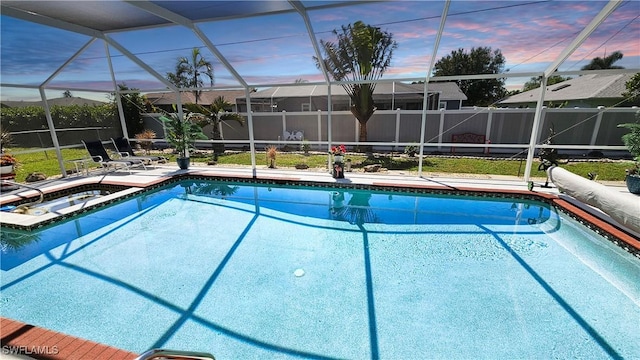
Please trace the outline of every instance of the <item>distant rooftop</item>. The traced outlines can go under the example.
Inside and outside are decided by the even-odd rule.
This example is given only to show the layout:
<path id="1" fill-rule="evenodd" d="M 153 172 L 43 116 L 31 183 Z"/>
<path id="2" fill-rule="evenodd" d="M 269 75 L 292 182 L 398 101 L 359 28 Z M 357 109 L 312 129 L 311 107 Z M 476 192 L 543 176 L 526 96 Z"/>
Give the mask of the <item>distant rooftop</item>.
<path id="1" fill-rule="evenodd" d="M 328 96 L 328 87 L 325 85 L 300 85 L 298 86 L 288 86 L 274 87 L 259 91 L 251 94 L 251 98 L 284 98 L 297 97 Z M 374 93 L 376 95 L 394 94 L 400 98 L 403 94 L 422 94 L 424 91 L 424 84 L 409 84 L 398 82 L 391 83 L 380 83 L 376 85 Z M 455 82 L 434 82 L 428 84 L 428 92 L 433 93 L 440 93 L 440 99 L 453 100 L 467 100 L 466 96 L 459 88 Z M 348 96 L 343 87 L 339 85 L 331 85 L 331 92 L 332 96 Z"/>
<path id="2" fill-rule="evenodd" d="M 592 74 L 584 75 L 551 85 L 546 87 L 544 98 L 545 102 L 552 101 L 584 100 L 588 99 L 623 98 L 623 94 L 626 90 L 626 82 L 635 74 L 627 73 L 622 74 L 609 75 L 599 74 Z M 540 88 L 537 88 L 511 96 L 499 103 L 501 104 L 511 104 L 537 102 L 540 95 Z"/>

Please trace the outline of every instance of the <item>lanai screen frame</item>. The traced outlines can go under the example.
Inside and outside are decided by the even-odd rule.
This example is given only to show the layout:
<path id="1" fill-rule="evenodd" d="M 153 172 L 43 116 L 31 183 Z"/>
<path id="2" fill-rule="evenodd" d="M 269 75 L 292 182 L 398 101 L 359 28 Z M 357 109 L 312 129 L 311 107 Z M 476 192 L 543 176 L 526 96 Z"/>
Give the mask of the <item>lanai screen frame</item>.
<path id="1" fill-rule="evenodd" d="M 170 91 L 176 94 L 177 110 L 182 116 L 182 107 L 180 101 L 180 92 L 196 90 L 193 88 L 178 88 L 138 57 L 111 37 L 109 33 L 126 31 L 127 27 L 136 27 L 131 24 L 121 29 L 114 27 L 106 31 L 86 26 L 76 22 L 55 17 L 55 12 L 42 16 L 38 15 L 36 11 L 28 11 L 20 6 L 29 1 L 2 1 L 1 6 L 2 14 L 8 16 L 89 36 L 90 40 L 39 86 L 0 83 L 0 87 L 9 87 L 37 89 L 41 96 L 50 133 L 62 174 L 66 176 L 62 155 L 45 93 L 50 81 L 59 73 L 76 57 L 97 40 L 102 40 L 105 47 L 121 124 L 124 135 L 128 136 L 123 110 L 116 81 L 109 51 L 109 46 L 114 48 L 165 85 L 165 89 L 149 90 L 163 92 Z M 432 56 L 424 77 L 400 79 L 382 79 L 377 82 L 424 81 L 424 94 L 428 93 L 429 81 L 443 81 L 541 77 L 541 88 L 545 89 L 548 77 L 557 75 L 564 76 L 571 75 L 592 74 L 596 71 L 573 71 L 557 72 L 559 67 L 589 36 L 602 22 L 623 3 L 618 0 L 610 0 L 543 72 L 528 72 L 435 77 L 431 75 L 447 19 L 451 0 L 445 0 L 438 30 L 434 43 Z M 253 88 L 276 86 L 296 86 L 296 84 L 285 83 L 259 84 L 249 82 L 238 73 L 232 64 L 201 29 L 199 23 L 212 20 L 195 20 L 187 18 L 152 1 L 140 0 L 124 0 L 123 4 L 130 5 L 154 18 L 157 24 L 144 25 L 149 28 L 171 25 L 178 25 L 190 30 L 222 64 L 241 86 L 245 93 L 247 108 L 251 110 L 251 99 L 250 94 Z M 369 3 L 375 3 L 381 1 L 369 1 L 347 2 L 340 1 L 306 5 L 302 1 L 287 0 L 291 8 L 275 10 L 280 13 L 295 12 L 302 18 L 316 57 L 323 58 L 308 12 L 312 10 L 334 8 Z M 529 181 L 535 151 L 547 145 L 536 144 L 542 116 L 545 92 L 541 91 L 537 102 L 532 129 L 529 140 L 524 178 L 525 182 Z M 332 80 L 325 68 L 320 68 L 324 81 L 320 82 L 305 82 L 304 85 L 327 86 L 328 92 L 327 103 L 328 117 L 327 151 L 332 147 L 331 123 L 332 119 L 332 106 L 331 85 L 349 84 L 354 82 L 336 81 Z M 253 132 L 253 117 L 251 111 L 247 112 L 252 172 L 256 176 L 256 143 Z M 423 155 L 427 109 L 425 96 L 423 105 L 419 152 Z M 353 145 L 411 145 L 407 144 L 377 142 L 354 142 Z M 605 73 L 638 72 L 638 69 L 598 71 Z M 273 12 L 253 13 L 235 16 L 257 16 L 273 14 Z M 603 149 L 622 150 L 626 148 L 619 146 L 598 146 Z M 425 156 L 420 156 L 418 176 L 422 177 L 423 160 Z M 103 27 L 115 26 L 116 22 L 110 23 L 101 18 Z M 197 90 L 209 90 L 214 88 L 201 87 Z M 73 2 L 68 2 L 66 6 L 74 6 Z M 487 148 L 495 145 L 487 144 Z"/>

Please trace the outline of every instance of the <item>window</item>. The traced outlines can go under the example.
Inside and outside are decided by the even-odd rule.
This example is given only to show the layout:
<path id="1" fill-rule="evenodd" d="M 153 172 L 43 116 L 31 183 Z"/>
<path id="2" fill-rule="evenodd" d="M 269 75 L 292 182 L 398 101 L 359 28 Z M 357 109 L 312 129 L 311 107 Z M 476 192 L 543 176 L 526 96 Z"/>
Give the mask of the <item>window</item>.
<path id="1" fill-rule="evenodd" d="M 311 104 L 309 103 L 302 103 L 301 106 L 301 111 L 311 111 Z"/>

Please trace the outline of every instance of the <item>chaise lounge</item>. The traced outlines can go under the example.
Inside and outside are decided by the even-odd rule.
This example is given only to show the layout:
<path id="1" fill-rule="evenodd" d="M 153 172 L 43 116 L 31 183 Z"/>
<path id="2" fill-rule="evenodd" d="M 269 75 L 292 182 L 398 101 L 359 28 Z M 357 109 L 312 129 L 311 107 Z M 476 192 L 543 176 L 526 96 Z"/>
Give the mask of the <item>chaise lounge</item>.
<path id="1" fill-rule="evenodd" d="M 131 145 L 128 139 L 124 137 L 120 137 L 116 138 L 110 138 L 117 152 L 122 158 L 123 161 L 140 160 L 147 164 L 167 163 L 167 158 L 160 156 L 138 156 L 134 153 Z"/>
<path id="2" fill-rule="evenodd" d="M 110 157 L 101 141 L 100 140 L 92 141 L 86 141 L 82 140 L 82 142 L 89 153 L 94 162 L 99 163 L 105 170 L 105 171 L 111 168 L 116 171 L 119 168 L 124 168 L 131 173 L 131 167 L 136 166 L 142 166 L 146 171 L 146 168 L 143 160 L 136 159 L 124 160 L 115 160 Z"/>

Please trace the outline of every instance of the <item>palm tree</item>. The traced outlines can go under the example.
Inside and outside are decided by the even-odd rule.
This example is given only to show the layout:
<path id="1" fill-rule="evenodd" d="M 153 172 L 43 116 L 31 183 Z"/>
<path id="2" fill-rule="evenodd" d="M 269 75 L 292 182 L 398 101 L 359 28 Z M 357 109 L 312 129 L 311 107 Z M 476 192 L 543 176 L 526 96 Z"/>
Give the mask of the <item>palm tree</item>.
<path id="1" fill-rule="evenodd" d="M 231 112 L 233 105 L 222 96 L 218 96 L 209 107 L 198 104 L 185 104 L 184 108 L 191 112 L 201 114 L 200 120 L 198 124 L 203 127 L 207 125 L 212 125 L 212 140 L 223 140 L 220 130 L 221 125 L 228 121 L 237 121 L 242 127 L 244 124 L 244 117 L 237 113 Z M 213 143 L 212 145 L 214 161 L 217 161 L 218 153 L 224 153 L 225 148 L 223 143 Z"/>
<path id="2" fill-rule="evenodd" d="M 167 73 L 167 79 L 179 88 L 196 88 L 204 86 L 203 76 L 209 78 L 210 86 L 213 86 L 214 80 L 213 68 L 211 63 L 205 59 L 201 53 L 199 48 L 195 47 L 192 50 L 190 58 L 184 57 L 177 58 L 177 61 L 175 73 Z M 196 104 L 198 103 L 201 91 L 197 90 L 193 90 Z"/>
<path id="3" fill-rule="evenodd" d="M 354 81 L 372 81 L 368 83 L 342 84 L 352 101 L 351 111 L 360 124 L 360 130 L 359 141 L 367 141 L 367 122 L 373 114 L 376 109 L 373 98 L 373 93 L 376 85 L 375 81 L 381 77 L 390 64 L 392 58 L 393 50 L 397 48 L 397 44 L 392 38 L 392 34 L 374 26 L 366 25 L 362 21 L 358 21 L 353 24 L 341 27 L 341 33 L 337 29 L 332 32 L 337 38 L 337 44 L 330 41 L 319 41 L 325 56 L 321 61 L 315 57 L 316 65 L 322 70 L 322 64 L 335 81 L 349 80 Z"/>
<path id="4" fill-rule="evenodd" d="M 591 60 L 589 64 L 582 67 L 581 70 L 594 70 L 615 69 L 625 69 L 621 66 L 616 66 L 612 64 L 616 62 L 623 58 L 623 54 L 619 51 L 615 51 L 610 55 L 603 58 L 597 57 Z"/>

